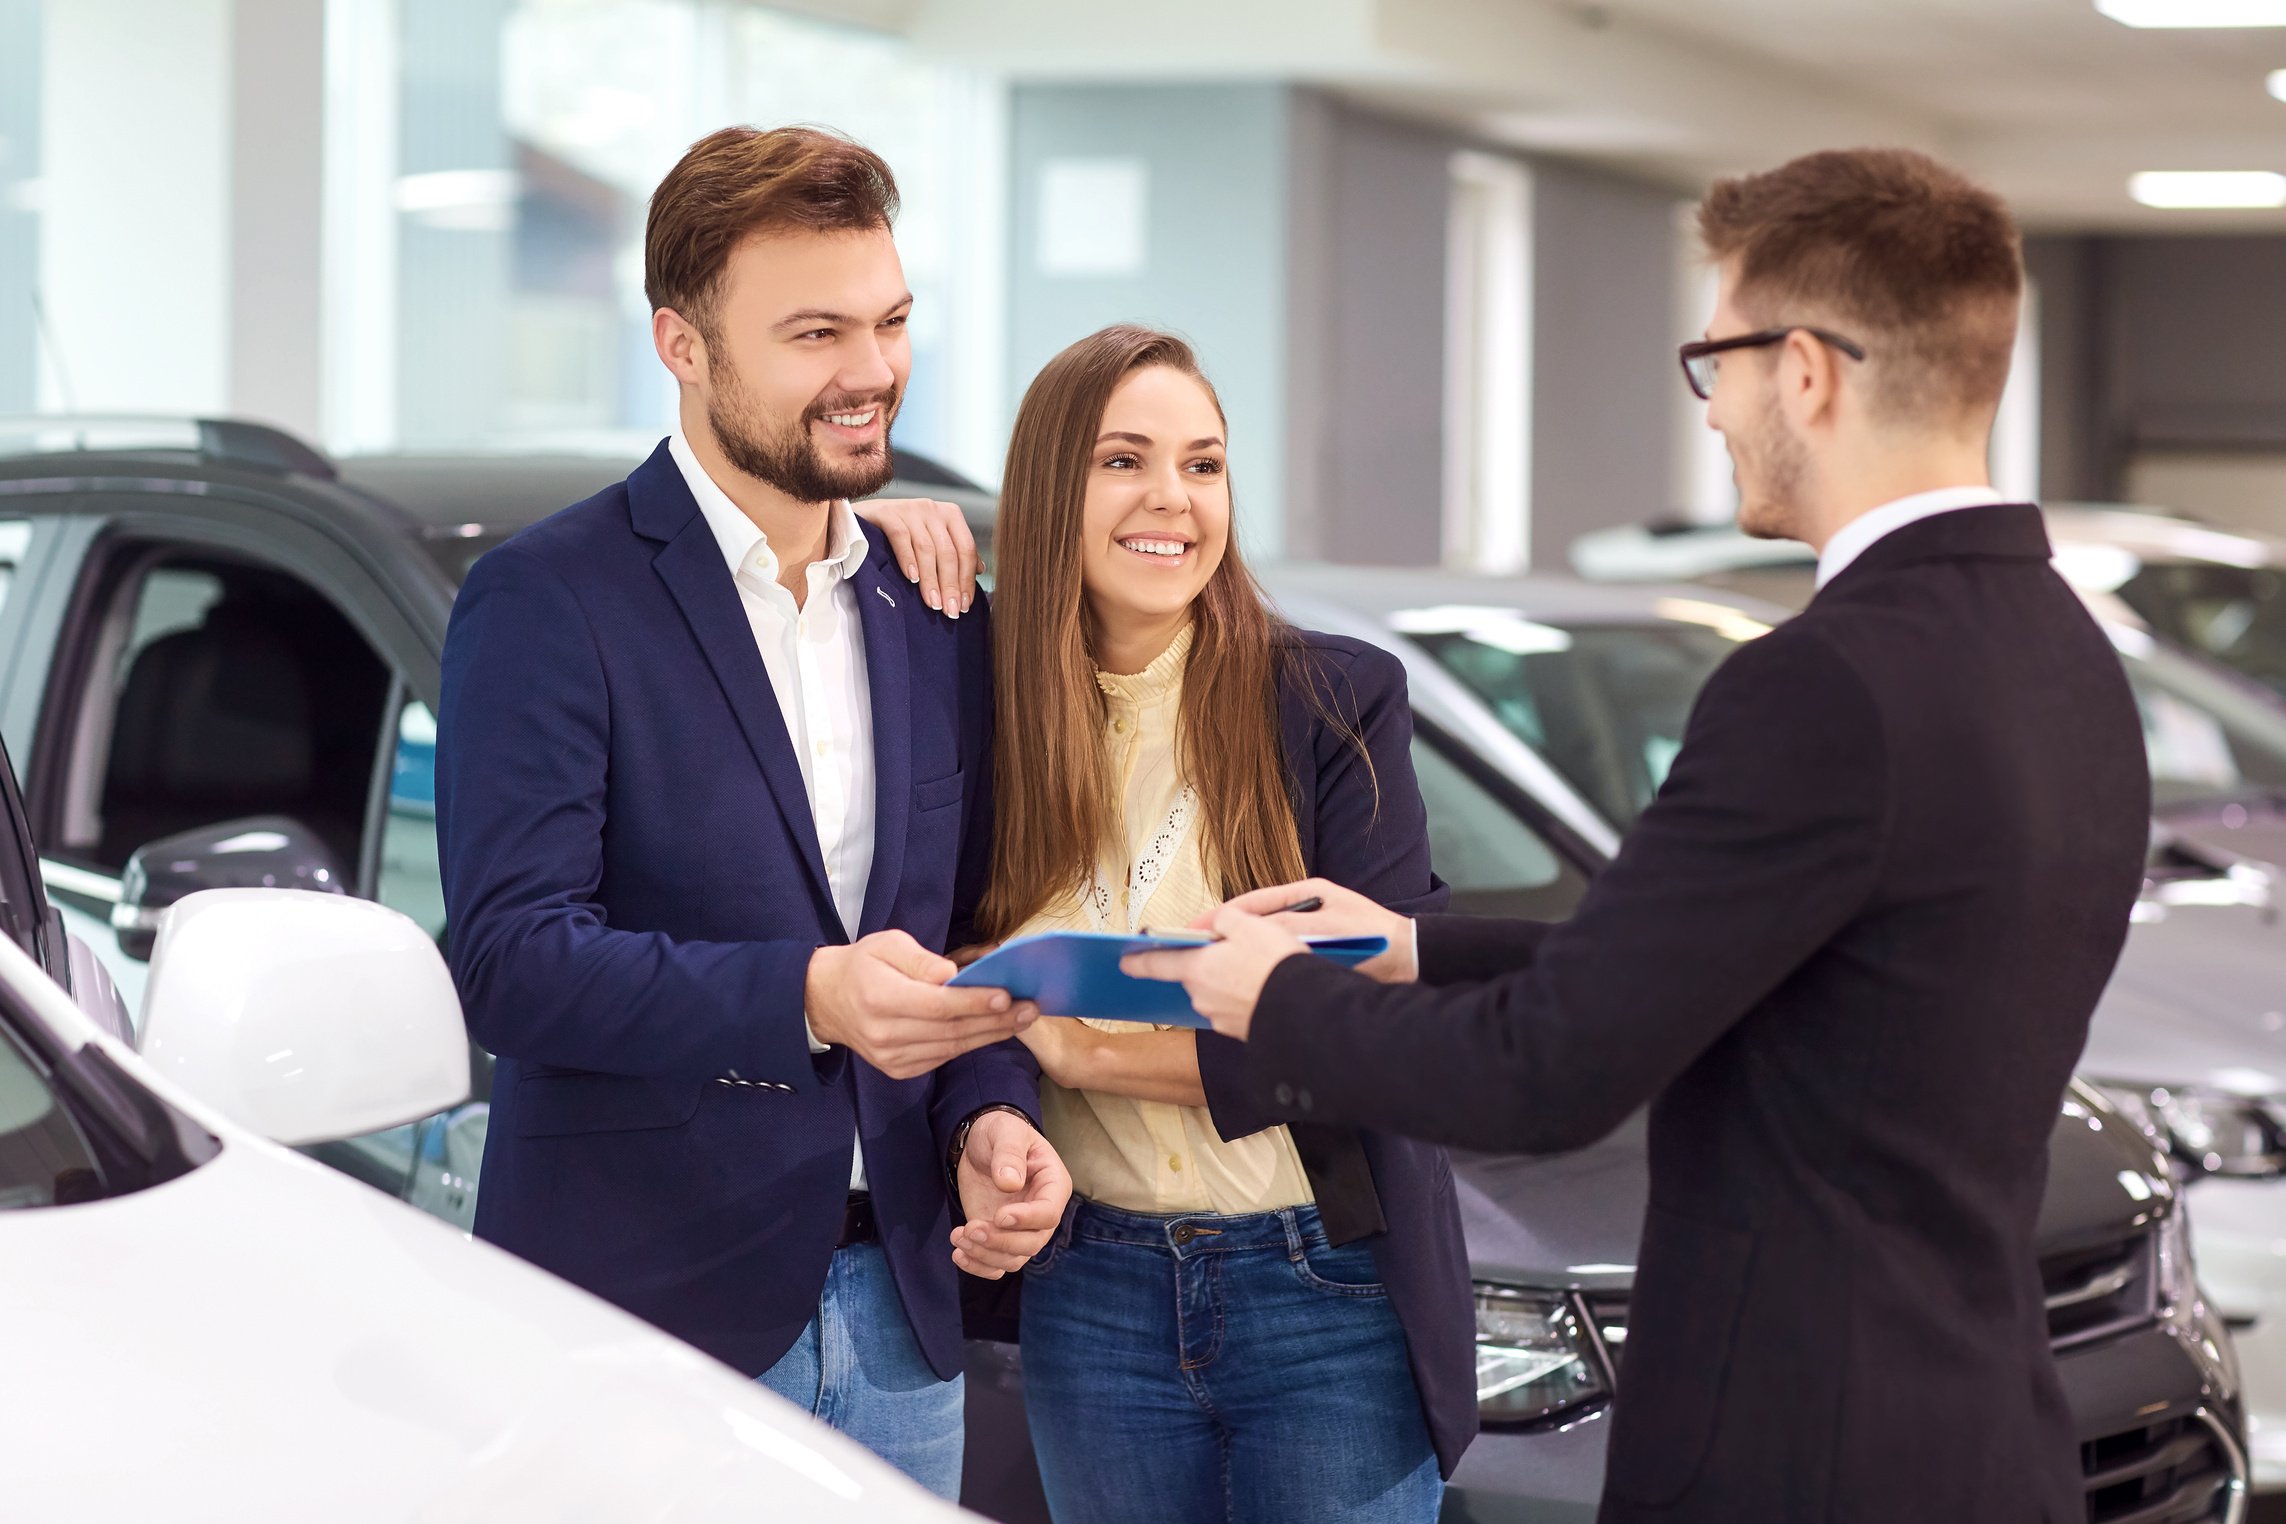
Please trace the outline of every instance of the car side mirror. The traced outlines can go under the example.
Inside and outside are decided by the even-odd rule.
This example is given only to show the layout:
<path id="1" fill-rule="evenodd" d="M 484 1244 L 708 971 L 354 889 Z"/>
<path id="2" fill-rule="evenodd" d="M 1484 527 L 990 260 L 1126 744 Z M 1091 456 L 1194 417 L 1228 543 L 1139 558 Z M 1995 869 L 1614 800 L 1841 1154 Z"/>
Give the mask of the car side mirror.
<path id="1" fill-rule="evenodd" d="M 167 910 L 186 895 L 208 889 L 273 888 L 348 894 L 347 878 L 328 847 L 309 828 L 289 817 L 264 815 L 199 827 L 146 843 L 127 860 L 111 919 L 121 951 L 130 958 L 148 960 Z"/>
<path id="2" fill-rule="evenodd" d="M 364 1135 L 438 1113 L 467 1099 L 470 1083 L 468 1041 L 456 992 L 436 944 L 418 924 L 388 907 L 345 896 L 283 889 L 226 889 L 191 893 L 173 905 L 158 935 L 145 1001 L 141 1054 L 197 1098 L 274 1141 L 296 1146 Z"/>

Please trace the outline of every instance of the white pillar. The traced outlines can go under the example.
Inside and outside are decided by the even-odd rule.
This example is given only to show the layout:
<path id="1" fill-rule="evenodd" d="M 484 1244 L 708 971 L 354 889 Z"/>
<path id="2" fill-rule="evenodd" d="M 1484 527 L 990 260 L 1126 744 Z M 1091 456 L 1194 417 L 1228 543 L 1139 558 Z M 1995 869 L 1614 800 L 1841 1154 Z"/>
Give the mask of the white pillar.
<path id="1" fill-rule="evenodd" d="M 54 348 L 41 372 L 40 407 L 84 412 L 151 411 L 204 414 L 224 407 L 229 389 L 230 0 L 72 0 L 45 10 L 39 285 Z"/>
<path id="2" fill-rule="evenodd" d="M 53 348 L 42 370 L 39 405 L 48 410 L 239 415 L 277 423 L 315 440 L 321 426 L 324 15 L 315 0 L 74 0 L 45 7 L 39 286 Z"/>

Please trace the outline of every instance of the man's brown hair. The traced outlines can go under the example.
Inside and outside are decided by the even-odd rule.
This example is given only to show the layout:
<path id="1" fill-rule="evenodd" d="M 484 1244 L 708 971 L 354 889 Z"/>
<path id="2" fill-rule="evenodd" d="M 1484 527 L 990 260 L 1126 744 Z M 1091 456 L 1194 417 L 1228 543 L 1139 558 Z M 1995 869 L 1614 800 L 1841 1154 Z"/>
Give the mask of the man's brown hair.
<path id="1" fill-rule="evenodd" d="M 786 127 L 766 131 L 735 127 L 719 130 L 697 141 L 659 184 L 650 201 L 645 240 L 645 292 L 653 309 L 672 308 L 712 340 L 723 271 L 735 246 L 752 234 L 796 229 L 824 232 L 888 229 L 899 206 L 893 173 L 878 155 L 840 134 L 812 127 Z"/>
<path id="2" fill-rule="evenodd" d="M 1698 208 L 1698 229 L 1708 256 L 1734 270 L 1734 303 L 1753 325 L 1818 324 L 1863 344 L 1876 405 L 1895 422 L 1947 425 L 1995 408 L 2009 372 L 2023 282 L 2020 235 L 1999 197 L 1925 155 L 1901 148 L 1814 152 L 1765 173 L 1717 181 Z"/>

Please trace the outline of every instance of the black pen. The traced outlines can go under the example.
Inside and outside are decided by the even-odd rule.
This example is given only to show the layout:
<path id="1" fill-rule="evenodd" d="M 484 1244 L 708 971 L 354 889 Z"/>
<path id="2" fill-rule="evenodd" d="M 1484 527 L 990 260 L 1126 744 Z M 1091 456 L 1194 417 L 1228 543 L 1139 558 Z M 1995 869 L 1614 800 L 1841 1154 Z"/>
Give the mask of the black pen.
<path id="1" fill-rule="evenodd" d="M 1322 909 L 1323 903 L 1322 897 L 1310 896 L 1291 903 L 1267 914 L 1308 913 Z M 1194 938 L 1202 943 L 1219 940 L 1219 935 L 1210 931 L 1167 933 L 1153 933 L 1148 926 L 1139 929 L 1139 936 L 1180 936 L 1187 940 Z"/>

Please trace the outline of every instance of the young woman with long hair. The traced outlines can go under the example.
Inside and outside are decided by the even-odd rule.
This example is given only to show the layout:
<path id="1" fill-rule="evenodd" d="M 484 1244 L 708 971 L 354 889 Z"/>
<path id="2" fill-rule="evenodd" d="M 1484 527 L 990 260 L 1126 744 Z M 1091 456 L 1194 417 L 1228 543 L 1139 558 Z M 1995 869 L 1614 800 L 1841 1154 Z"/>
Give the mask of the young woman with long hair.
<path id="1" fill-rule="evenodd" d="M 1059 1520 L 1430 1520 L 1475 1420 L 1472 1297 L 1451 1178 L 1441 1150 L 1393 1137 L 1265 1122 L 1246 1102 L 1239 1045 L 1210 1034 L 1048 1015 L 1022 1036 L 1043 1067 L 1044 1128 L 1074 1174 L 1075 1209 L 1024 1273 L 1021 1320 L 1029 1418 L 1051 1509 Z M 1293 629 L 1274 618 L 1238 552 L 1220 402 L 1183 340 L 1140 327 L 1110 327 L 1051 360 L 1027 391 L 1014 424 L 995 534 L 995 853 L 980 920 L 994 940 L 1051 929 L 1182 927 L 1235 893 L 1317 874 L 1411 913 L 1441 906 L 1410 756 L 1410 715 L 1400 663 L 1372 645 Z"/>

